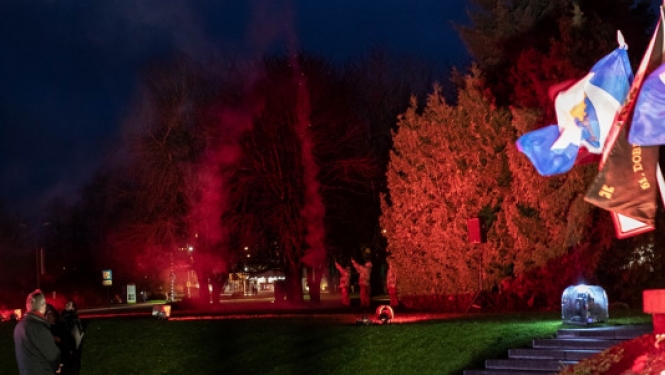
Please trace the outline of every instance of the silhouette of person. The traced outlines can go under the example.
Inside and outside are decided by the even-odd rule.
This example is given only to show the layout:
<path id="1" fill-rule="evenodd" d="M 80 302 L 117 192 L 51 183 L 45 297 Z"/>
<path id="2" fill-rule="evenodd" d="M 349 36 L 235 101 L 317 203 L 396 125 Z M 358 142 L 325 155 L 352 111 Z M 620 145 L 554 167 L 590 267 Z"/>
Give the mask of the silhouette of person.
<path id="1" fill-rule="evenodd" d="M 15 353 L 20 375 L 37 375 L 42 374 L 46 375 L 59 374 L 61 370 L 60 351 L 51 333 L 49 325 L 44 315 L 46 308 L 45 295 L 38 289 L 28 295 L 26 301 L 26 314 L 17 324 L 14 330 Z"/>
<path id="2" fill-rule="evenodd" d="M 51 333 L 56 344 L 60 350 L 62 367 L 60 374 L 63 375 L 72 375 L 72 370 L 73 358 L 76 347 L 75 339 L 74 338 L 61 315 L 51 304 L 47 304 L 44 315 L 50 326 Z"/>
<path id="3" fill-rule="evenodd" d="M 62 316 L 66 324 L 68 330 L 74 338 L 75 346 L 71 363 L 71 370 L 68 374 L 79 375 L 81 365 L 82 341 L 84 334 L 83 326 L 78 314 L 76 303 L 73 301 L 68 301 L 63 312 L 62 311 Z"/>

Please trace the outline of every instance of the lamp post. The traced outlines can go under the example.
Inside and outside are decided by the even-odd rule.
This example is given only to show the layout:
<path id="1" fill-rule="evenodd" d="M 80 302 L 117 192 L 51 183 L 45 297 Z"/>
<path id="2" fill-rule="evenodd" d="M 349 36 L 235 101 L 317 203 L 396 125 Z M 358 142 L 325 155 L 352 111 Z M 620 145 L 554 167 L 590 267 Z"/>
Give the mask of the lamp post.
<path id="1" fill-rule="evenodd" d="M 170 287 L 169 298 L 170 302 L 174 302 L 175 300 L 175 296 L 174 285 L 175 281 L 174 262 L 174 252 L 172 249 L 171 253 L 171 257 L 170 278 Z"/>
<path id="2" fill-rule="evenodd" d="M 187 270 L 187 285 L 186 283 L 187 289 L 187 296 L 191 298 L 191 290 L 190 292 L 191 284 L 191 264 L 190 264 Z M 188 258 L 191 259 L 194 250 L 193 246 L 188 246 L 187 249 L 189 256 Z"/>
<path id="3" fill-rule="evenodd" d="M 40 285 L 41 275 L 45 275 L 44 251 L 43 247 L 40 246 L 42 234 L 41 228 L 43 228 L 51 225 L 50 221 L 42 221 L 41 225 L 38 229 L 35 235 L 35 258 L 36 277 L 37 289 L 41 289 Z"/>

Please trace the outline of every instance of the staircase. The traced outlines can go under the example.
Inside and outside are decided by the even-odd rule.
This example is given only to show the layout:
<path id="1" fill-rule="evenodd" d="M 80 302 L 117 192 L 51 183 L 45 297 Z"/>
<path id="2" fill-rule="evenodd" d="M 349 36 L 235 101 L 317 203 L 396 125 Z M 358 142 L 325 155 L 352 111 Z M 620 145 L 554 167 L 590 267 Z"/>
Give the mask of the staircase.
<path id="1" fill-rule="evenodd" d="M 561 371 L 563 367 L 577 363 L 581 360 L 598 353 L 621 342 L 635 338 L 653 331 L 651 325 L 637 325 L 633 326 L 618 326 L 591 328 L 574 328 L 558 330 L 556 339 L 535 339 L 532 343 L 532 348 L 526 349 L 510 349 L 508 353 L 508 359 L 488 359 L 485 363 L 485 369 L 479 370 L 465 370 L 463 375 L 554 375 Z"/>

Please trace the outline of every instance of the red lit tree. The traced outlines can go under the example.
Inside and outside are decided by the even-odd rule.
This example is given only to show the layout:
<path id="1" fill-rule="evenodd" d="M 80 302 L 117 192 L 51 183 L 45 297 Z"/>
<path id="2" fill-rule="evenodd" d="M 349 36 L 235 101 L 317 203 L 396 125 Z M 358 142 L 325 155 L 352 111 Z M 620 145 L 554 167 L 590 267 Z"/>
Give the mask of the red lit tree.
<path id="1" fill-rule="evenodd" d="M 510 193 L 505 196 L 493 233 L 507 238 L 502 247 L 509 249 L 510 257 L 502 256 L 504 251 L 499 248 L 491 250 L 492 254 L 504 268 L 497 269 L 498 274 L 513 279 L 524 289 L 529 296 L 539 292 L 552 303 L 559 302 L 561 291 L 568 285 L 582 281 L 593 282 L 601 254 L 609 248 L 613 238 L 612 227 L 608 216 L 603 216 L 603 212 L 584 202 L 583 198 L 589 183 L 597 173 L 597 164 L 578 165 L 564 175 L 546 177 L 540 176 L 526 157 L 511 143 L 505 150 L 511 176 Z M 541 118 L 541 111 L 512 108 L 512 125 L 515 129 L 516 137 L 533 128 Z M 543 284 L 536 279 L 523 281 L 527 273 L 542 267 L 540 278 L 553 281 Z"/>
<path id="2" fill-rule="evenodd" d="M 532 297 L 542 285 L 529 284 L 524 279 L 528 273 L 568 254 L 575 254 L 575 262 L 569 262 L 551 288 L 542 292 L 560 296 L 561 283 L 576 282 L 572 278 L 581 275 L 593 276 L 601 253 L 609 244 L 611 238 L 592 231 L 597 219 L 593 209 L 582 200 L 588 180 L 594 175 L 595 166 L 580 166 L 563 176 L 546 178 L 539 176 L 525 157 L 513 147 L 515 139 L 540 119 L 540 112 L 516 109 L 510 111 L 497 107 L 475 71 L 465 79 L 456 106 L 447 105 L 436 90 L 420 112 L 413 106 L 400 119 L 388 172 L 389 193 L 384 202 L 381 223 L 386 230 L 389 251 L 400 276 L 398 286 L 404 303 L 422 307 L 433 301 L 443 301 L 442 296 L 498 288 L 502 283 L 519 284 L 521 297 Z M 487 231 L 487 244 L 470 244 L 467 233 L 467 219 L 479 216 Z"/>
<path id="3" fill-rule="evenodd" d="M 399 120 L 388 170 L 389 197 L 384 201 L 381 225 L 386 231 L 388 250 L 400 276 L 398 282 L 400 293 L 413 297 L 427 295 L 432 298 L 478 290 L 478 250 L 467 242 L 467 219 L 485 212 L 489 221 L 500 206 L 509 188 L 510 176 L 504 150 L 513 137 L 509 113 L 493 104 L 492 99 L 484 92 L 480 78 L 471 76 L 465 80 L 465 87 L 459 91 L 458 104 L 455 108 L 445 103 L 438 89 L 430 96 L 421 114 L 414 104 Z"/>
<path id="4" fill-rule="evenodd" d="M 617 47 L 616 31 L 621 30 L 633 54 L 629 52 L 634 64 L 639 60 L 648 40 L 648 30 L 654 23 L 656 13 L 649 10 L 649 5 L 645 2 L 627 0 L 578 2 L 565 0 L 557 1 L 493 1 L 477 0 L 471 10 L 472 26 L 459 28 L 469 50 L 478 61 L 492 91 L 497 95 L 499 103 L 511 105 L 516 136 L 539 127 L 556 122 L 550 88 L 564 81 L 581 78 L 598 59 Z M 536 174 L 527 159 L 511 145 L 506 149 L 513 179 L 512 188 L 518 193 L 508 197 L 495 227 L 511 233 L 506 239 L 514 250 L 516 262 L 502 272 L 519 276 L 529 269 L 538 274 L 529 277 L 546 278 L 556 274 L 556 280 L 561 283 L 596 280 L 604 263 L 597 262 L 601 255 L 615 259 L 624 258 L 623 265 L 614 269 L 627 269 L 624 245 L 612 239 L 611 227 L 606 214 L 584 203 L 582 196 L 597 170 L 596 166 L 580 166 L 562 176 L 543 178 Z M 628 254 L 634 254 L 653 246 L 647 236 L 643 236 Z M 551 299 L 560 285 L 551 285 L 548 295 Z M 533 280 L 528 288 L 536 288 Z M 539 270 L 533 266 L 545 266 Z"/>

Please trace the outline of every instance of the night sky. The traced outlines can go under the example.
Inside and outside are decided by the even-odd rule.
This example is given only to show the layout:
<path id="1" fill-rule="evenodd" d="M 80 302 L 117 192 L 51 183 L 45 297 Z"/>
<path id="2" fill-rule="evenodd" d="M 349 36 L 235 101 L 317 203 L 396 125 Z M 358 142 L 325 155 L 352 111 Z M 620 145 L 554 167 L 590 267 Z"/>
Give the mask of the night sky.
<path id="1" fill-rule="evenodd" d="M 234 1 L 214 0 L 84 0 L 4 0 L 0 5 L 0 184 L 0 201 L 12 211 L 28 217 L 39 216 L 44 203 L 54 196 L 62 196 L 71 201 L 75 198 L 78 190 L 105 161 L 113 158 L 121 121 L 129 107 L 141 68 L 150 60 L 183 52 L 198 58 L 221 56 L 253 57 L 291 45 L 337 62 L 343 62 L 359 56 L 370 48 L 380 48 L 389 52 L 422 58 L 443 64 L 463 65 L 469 58 L 452 24 L 466 22 L 465 0 L 241 0 Z"/>

